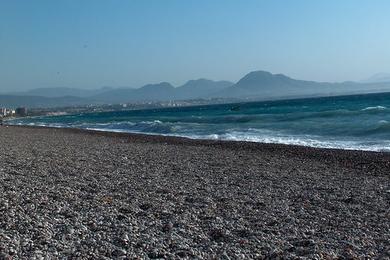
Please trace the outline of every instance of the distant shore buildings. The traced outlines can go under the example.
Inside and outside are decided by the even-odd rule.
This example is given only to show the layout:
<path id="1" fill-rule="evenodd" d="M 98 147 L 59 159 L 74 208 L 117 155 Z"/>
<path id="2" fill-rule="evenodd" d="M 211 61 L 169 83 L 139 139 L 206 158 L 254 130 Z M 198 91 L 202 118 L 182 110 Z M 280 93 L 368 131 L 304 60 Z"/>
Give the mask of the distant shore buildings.
<path id="1" fill-rule="evenodd" d="M 7 108 L 1 107 L 0 108 L 0 117 L 4 117 L 21 116 L 26 116 L 27 114 L 27 109 L 25 107 L 21 107 L 14 109 Z"/>
<path id="2" fill-rule="evenodd" d="M 2 108 L 0 108 L 0 115 L 1 117 L 14 116 L 16 113 L 16 111 L 12 109 Z"/>

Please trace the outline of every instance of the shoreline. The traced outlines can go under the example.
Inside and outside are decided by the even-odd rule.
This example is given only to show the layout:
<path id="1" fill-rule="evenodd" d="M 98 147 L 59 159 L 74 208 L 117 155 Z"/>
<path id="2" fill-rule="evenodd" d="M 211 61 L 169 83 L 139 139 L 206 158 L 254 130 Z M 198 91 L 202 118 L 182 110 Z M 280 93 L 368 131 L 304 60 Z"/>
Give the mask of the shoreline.
<path id="1" fill-rule="evenodd" d="M 358 151 L 334 150 L 295 146 L 228 141 L 195 140 L 182 138 L 92 131 L 88 130 L 22 126 L 0 126 L 0 233 L 0 258 L 40 259 L 45 258 L 163 258 L 250 259 L 295 258 L 390 258 L 390 207 L 390 154 Z"/>
<path id="2" fill-rule="evenodd" d="M 267 151 L 280 152 L 284 152 L 292 156 L 300 156 L 316 158 L 327 161 L 342 160 L 362 160 L 362 163 L 377 162 L 381 164 L 385 161 L 389 161 L 390 165 L 390 152 L 380 151 L 373 151 L 346 149 L 313 147 L 309 146 L 275 143 L 266 143 L 246 141 L 226 140 L 198 139 L 194 139 L 187 137 L 154 134 L 134 133 L 118 132 L 110 131 L 73 128 L 68 128 L 44 126 L 12 125 L 5 125 L 9 127 L 33 129 L 44 129 L 91 135 L 111 137 L 125 139 L 131 142 L 172 144 L 198 146 L 206 146 L 253 151 L 257 150 L 261 152 Z M 335 157 L 336 154 L 338 158 Z"/>
<path id="3" fill-rule="evenodd" d="M 201 145 L 227 145 L 229 146 L 235 144 L 242 146 L 254 148 L 254 146 L 273 146 L 281 148 L 286 147 L 292 147 L 298 149 L 304 149 L 323 150 L 331 152 L 339 152 L 366 153 L 370 153 L 386 155 L 390 155 L 390 151 L 374 151 L 370 150 L 348 149 L 338 148 L 316 147 L 311 146 L 290 144 L 280 143 L 269 143 L 252 141 L 236 140 L 191 138 L 189 137 L 169 135 L 149 133 L 137 133 L 114 131 L 94 129 L 87 129 L 68 127 L 70 128 L 64 127 L 40 126 L 36 125 L 3 125 L 3 127 L 31 128 L 44 129 L 49 129 L 62 130 L 72 132 L 76 132 L 117 137 L 125 138 L 127 137 L 131 138 L 132 137 L 141 140 L 148 138 L 152 141 L 161 142 L 168 140 L 169 141 L 189 144 L 190 143 Z"/>

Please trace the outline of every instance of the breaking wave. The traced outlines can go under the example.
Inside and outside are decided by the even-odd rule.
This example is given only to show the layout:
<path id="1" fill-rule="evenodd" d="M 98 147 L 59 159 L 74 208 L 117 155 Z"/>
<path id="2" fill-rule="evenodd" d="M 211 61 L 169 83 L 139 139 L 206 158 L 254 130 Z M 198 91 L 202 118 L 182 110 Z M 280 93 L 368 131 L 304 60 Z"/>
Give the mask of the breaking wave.
<path id="1" fill-rule="evenodd" d="M 379 110 L 383 110 L 387 109 L 386 107 L 382 106 L 374 106 L 372 107 L 367 107 L 363 109 L 362 110 L 362 111 L 366 111 Z"/>
<path id="2" fill-rule="evenodd" d="M 86 114 L 51 116 L 19 119 L 7 122 L 10 124 L 89 129 L 104 131 L 153 134 L 185 137 L 197 139 L 210 139 L 272 143 L 299 145 L 315 147 L 379 151 L 390 151 L 390 108 L 390 94 L 379 94 L 377 95 L 365 95 L 352 97 L 334 98 L 306 99 L 290 101 L 283 101 L 244 103 L 233 105 L 239 109 L 231 110 L 232 105 L 217 105 L 196 107 L 160 109 L 133 111 L 120 111 Z"/>

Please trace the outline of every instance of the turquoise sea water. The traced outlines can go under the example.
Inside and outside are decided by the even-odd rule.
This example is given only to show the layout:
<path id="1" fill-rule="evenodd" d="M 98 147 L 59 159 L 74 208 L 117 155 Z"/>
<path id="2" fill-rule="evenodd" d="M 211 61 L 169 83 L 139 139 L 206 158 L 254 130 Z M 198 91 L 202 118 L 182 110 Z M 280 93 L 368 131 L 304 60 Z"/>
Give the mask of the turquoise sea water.
<path id="1" fill-rule="evenodd" d="M 67 127 L 108 131 L 165 135 L 180 136 L 201 139 L 211 139 L 234 140 L 302 145 L 315 147 L 383 151 L 390 151 L 390 93 L 374 94 L 278 101 L 203 106 L 129 111 L 107 112 L 71 115 L 38 117 L 13 120 L 10 124 L 27 125 L 34 125 L 58 127 Z"/>

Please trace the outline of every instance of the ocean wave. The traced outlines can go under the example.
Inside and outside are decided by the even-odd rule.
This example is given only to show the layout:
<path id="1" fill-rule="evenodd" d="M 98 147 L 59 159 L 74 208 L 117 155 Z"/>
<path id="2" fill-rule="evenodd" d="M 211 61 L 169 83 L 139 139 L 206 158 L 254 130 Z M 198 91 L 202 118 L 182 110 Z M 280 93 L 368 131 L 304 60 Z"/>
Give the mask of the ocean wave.
<path id="1" fill-rule="evenodd" d="M 284 122 L 291 121 L 291 122 L 296 121 L 300 121 L 308 119 L 318 119 L 335 118 L 344 117 L 357 116 L 362 112 L 360 111 L 351 110 L 345 109 L 338 109 L 336 110 L 315 111 L 305 112 L 296 112 L 277 115 L 268 115 L 272 120 L 272 116 L 274 121 Z"/>
<path id="2" fill-rule="evenodd" d="M 205 133 L 200 133 L 192 129 L 188 128 L 180 129 L 183 131 L 176 131 L 181 128 L 174 124 L 164 122 L 157 120 L 151 121 L 142 121 L 137 123 L 131 122 L 123 122 L 107 123 L 91 124 L 85 123 L 79 126 L 55 123 L 30 122 L 23 125 L 38 126 L 46 126 L 58 128 L 66 128 L 73 127 L 100 131 L 133 133 L 154 134 L 168 136 L 178 136 L 196 139 L 223 140 L 234 141 L 241 141 L 282 144 L 325 148 L 354 150 L 381 151 L 390 152 L 390 140 L 356 140 L 327 139 L 322 136 L 300 135 L 288 135 L 281 131 L 274 131 L 267 129 L 248 128 L 244 131 L 242 130 L 226 129 L 218 133 L 207 133 L 210 131 L 202 131 Z M 366 135 L 390 131 L 390 123 L 387 122 L 373 129 L 366 131 Z M 24 123 L 18 122 L 18 126 Z"/>
<path id="3" fill-rule="evenodd" d="M 207 124 L 221 124 L 238 123 L 236 124 L 254 122 L 262 118 L 262 115 L 218 115 L 216 116 L 209 116 L 205 117 L 200 116 L 194 117 L 195 116 L 190 116 L 186 118 L 181 117 L 175 118 L 168 120 L 169 122 L 174 123 L 180 122 L 181 123 L 186 123 Z"/>
<path id="4" fill-rule="evenodd" d="M 205 139 L 235 141 L 241 141 L 263 143 L 283 144 L 290 145 L 305 146 L 317 148 L 335 149 L 354 150 L 372 151 L 381 152 L 390 152 L 390 141 L 382 142 L 375 141 L 367 142 L 356 140 L 343 141 L 339 140 L 325 140 L 321 137 L 309 136 L 295 136 L 259 135 L 249 135 L 245 133 L 235 132 L 220 135 L 216 134 L 208 135 L 182 135 L 185 137 L 195 139 Z"/>
<path id="5" fill-rule="evenodd" d="M 155 120 L 151 121 L 147 121 L 133 122 L 129 121 L 119 122 L 95 123 L 87 123 L 87 122 L 79 124 L 75 124 L 72 126 L 76 128 L 89 129 L 94 129 L 110 131 L 134 132 L 141 133 L 145 132 L 146 133 L 164 134 L 171 133 L 175 132 L 176 127 L 174 124 L 164 123 L 159 120 Z"/>
<path id="6" fill-rule="evenodd" d="M 362 132 L 364 136 L 375 135 L 377 136 L 382 134 L 383 135 L 388 135 L 390 132 L 390 122 L 389 122 L 385 120 L 381 120 L 378 125 L 372 127 Z"/>
<path id="7" fill-rule="evenodd" d="M 379 110 L 383 110 L 388 109 L 384 106 L 370 106 L 368 107 L 367 107 L 361 110 L 362 111 L 368 111 Z"/>
<path id="8" fill-rule="evenodd" d="M 377 151 L 390 150 L 390 101 L 382 99 L 360 98 L 344 98 L 337 101 L 333 98 L 308 101 L 291 101 L 275 102 L 270 105 L 263 103 L 249 103 L 241 105 L 238 111 L 230 111 L 231 105 L 220 105 L 198 108 L 194 107 L 146 110 L 138 111 L 119 111 L 84 114 L 27 118 L 23 118 L 8 122 L 12 124 L 46 126 L 56 127 L 90 129 L 104 131 L 180 136 L 198 139 L 226 140 L 289 144 L 328 148 L 352 149 Z"/>

